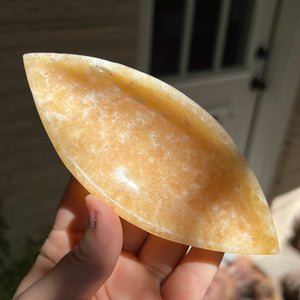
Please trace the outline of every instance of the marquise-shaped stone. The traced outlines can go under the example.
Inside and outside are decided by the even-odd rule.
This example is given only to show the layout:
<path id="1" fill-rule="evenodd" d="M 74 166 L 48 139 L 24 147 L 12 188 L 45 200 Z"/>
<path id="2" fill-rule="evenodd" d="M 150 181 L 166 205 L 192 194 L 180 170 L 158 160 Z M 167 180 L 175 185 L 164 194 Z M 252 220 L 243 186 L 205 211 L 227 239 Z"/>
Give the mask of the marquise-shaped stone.
<path id="1" fill-rule="evenodd" d="M 218 122 L 197 104 L 172 87 L 148 75 L 122 65 L 95 58 L 77 55 L 46 53 L 34 53 L 24 55 L 25 67 L 30 87 L 40 116 L 48 135 L 61 159 L 70 171 L 89 192 L 100 197 L 109 203 L 121 217 L 151 233 L 170 240 L 198 247 L 220 251 L 250 254 L 275 254 L 278 250 L 278 244 L 272 219 L 266 199 L 256 178 L 245 159 L 237 149 L 231 138 Z"/>

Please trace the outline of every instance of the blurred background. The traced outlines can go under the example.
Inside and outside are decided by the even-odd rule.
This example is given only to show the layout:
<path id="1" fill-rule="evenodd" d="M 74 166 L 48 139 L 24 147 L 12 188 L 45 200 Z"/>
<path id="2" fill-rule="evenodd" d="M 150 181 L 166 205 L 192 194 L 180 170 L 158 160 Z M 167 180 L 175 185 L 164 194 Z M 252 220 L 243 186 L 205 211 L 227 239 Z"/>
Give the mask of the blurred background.
<path id="1" fill-rule="evenodd" d="M 0 290 L 0 299 L 5 299 L 30 265 L 42 240 L 46 237 L 54 218 L 55 212 L 69 175 L 57 156 L 48 139 L 37 114 L 24 72 L 22 54 L 29 52 L 56 52 L 89 55 L 121 63 L 148 73 L 165 81 L 182 91 L 209 111 L 229 132 L 254 169 L 271 206 L 283 249 L 289 244 L 294 229 L 295 220 L 300 214 L 300 87 L 300 2 L 296 0 L 83 0 L 74 1 L 2 0 L 0 12 L 0 66 L 1 126 L 0 161 L 1 187 L 0 210 Z M 286 256 L 294 258 L 288 264 L 279 257 L 256 259 L 264 272 L 273 274 L 277 279 L 300 267 L 298 250 L 294 247 Z M 281 272 L 270 271 L 270 265 L 279 269 L 284 265 Z M 233 258 L 228 257 L 230 265 Z M 278 228 L 284 224 L 284 229 Z"/>

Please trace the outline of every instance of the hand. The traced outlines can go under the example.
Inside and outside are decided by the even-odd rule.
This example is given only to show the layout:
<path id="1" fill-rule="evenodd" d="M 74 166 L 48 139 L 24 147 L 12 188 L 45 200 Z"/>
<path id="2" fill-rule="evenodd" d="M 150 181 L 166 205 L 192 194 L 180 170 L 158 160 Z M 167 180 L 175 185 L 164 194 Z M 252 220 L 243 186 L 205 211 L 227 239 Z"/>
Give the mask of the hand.
<path id="1" fill-rule="evenodd" d="M 160 299 L 187 300 L 202 299 L 216 272 L 223 255 L 223 253 L 193 248 L 186 254 L 188 247 L 150 235 L 146 232 L 120 219 L 106 203 L 88 194 L 73 177 L 69 183 L 58 209 L 54 225 L 50 234 L 45 242 L 35 263 L 18 288 L 13 299 L 24 300 L 28 299 L 33 300 L 56 300 L 60 299 L 84 300 L 89 299 L 114 300 L 125 299 L 140 300 L 147 299 L 156 300 Z M 86 219 L 87 211 L 90 218 Z"/>

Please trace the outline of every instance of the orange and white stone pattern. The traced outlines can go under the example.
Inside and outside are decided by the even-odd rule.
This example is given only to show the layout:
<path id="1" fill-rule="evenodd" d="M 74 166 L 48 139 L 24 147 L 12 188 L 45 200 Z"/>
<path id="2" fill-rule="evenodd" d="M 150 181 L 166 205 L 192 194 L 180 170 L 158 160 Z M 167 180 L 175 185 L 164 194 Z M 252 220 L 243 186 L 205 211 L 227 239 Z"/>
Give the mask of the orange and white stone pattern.
<path id="1" fill-rule="evenodd" d="M 278 251 L 277 239 L 271 215 L 265 198 L 255 176 L 229 136 L 216 120 L 197 104 L 172 87 L 150 76 L 125 66 L 95 58 L 77 55 L 46 53 L 34 53 L 24 55 L 25 68 L 29 83 L 39 114 L 50 139 L 63 162 L 70 171 L 89 192 L 100 197 L 109 203 L 121 217 L 146 230 L 163 238 L 190 245 L 219 251 L 258 254 L 272 254 Z"/>

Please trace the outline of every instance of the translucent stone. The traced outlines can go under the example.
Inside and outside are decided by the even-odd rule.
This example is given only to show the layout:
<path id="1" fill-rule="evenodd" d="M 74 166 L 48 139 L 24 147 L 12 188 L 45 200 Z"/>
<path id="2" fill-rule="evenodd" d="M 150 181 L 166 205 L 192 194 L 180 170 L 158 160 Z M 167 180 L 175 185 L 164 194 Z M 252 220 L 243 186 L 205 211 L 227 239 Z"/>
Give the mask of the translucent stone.
<path id="1" fill-rule="evenodd" d="M 95 58 L 77 55 L 44 53 L 34 53 L 24 55 L 25 67 L 30 87 L 40 116 L 48 135 L 61 159 L 69 170 L 88 191 L 109 203 L 122 218 L 151 233 L 173 241 L 198 247 L 220 251 L 249 254 L 273 254 L 278 252 L 277 238 L 268 205 L 257 179 L 243 156 L 237 149 L 231 138 L 218 122 L 197 104 L 172 87 L 150 76 L 125 66 Z"/>

